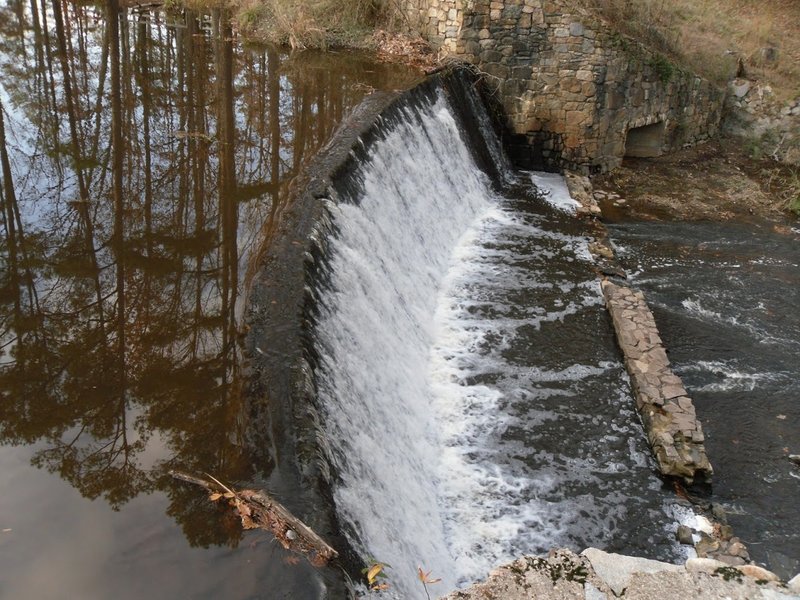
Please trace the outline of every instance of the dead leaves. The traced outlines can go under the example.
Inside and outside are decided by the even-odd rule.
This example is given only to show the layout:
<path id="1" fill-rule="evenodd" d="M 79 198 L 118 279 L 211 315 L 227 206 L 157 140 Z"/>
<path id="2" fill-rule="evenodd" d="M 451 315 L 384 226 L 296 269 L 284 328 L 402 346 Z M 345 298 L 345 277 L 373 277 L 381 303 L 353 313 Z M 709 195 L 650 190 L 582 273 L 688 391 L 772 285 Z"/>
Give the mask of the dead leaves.
<path id="1" fill-rule="evenodd" d="M 440 578 L 430 578 L 431 572 L 432 571 L 424 572 L 421 567 L 418 567 L 418 577 L 423 584 L 433 584 L 441 582 L 443 580 Z"/>
<path id="2" fill-rule="evenodd" d="M 371 591 L 382 591 L 388 589 L 389 587 L 385 580 L 387 576 L 385 572 L 385 568 L 392 568 L 388 564 L 376 561 L 373 561 L 369 567 L 362 569 L 362 573 L 365 574 L 367 580 L 368 586 Z"/>
<path id="3" fill-rule="evenodd" d="M 388 577 L 385 570 L 392 567 L 386 563 L 372 559 L 368 567 L 361 570 L 365 577 L 370 591 L 381 591 L 386 590 L 390 587 L 387 581 Z M 441 582 L 442 578 L 435 578 L 431 577 L 431 571 L 425 572 L 422 567 L 418 567 L 417 575 L 424 588 L 426 595 L 430 598 L 427 586 Z"/>
<path id="4" fill-rule="evenodd" d="M 211 502 L 217 502 L 224 501 L 233 509 L 235 514 L 239 516 L 243 529 L 248 530 L 260 528 L 260 526 L 253 518 L 253 509 L 248 505 L 247 501 L 234 491 L 229 489 L 224 492 L 211 492 L 208 497 Z M 215 478 L 215 482 L 219 483 Z M 223 487 L 221 483 L 219 485 Z"/>

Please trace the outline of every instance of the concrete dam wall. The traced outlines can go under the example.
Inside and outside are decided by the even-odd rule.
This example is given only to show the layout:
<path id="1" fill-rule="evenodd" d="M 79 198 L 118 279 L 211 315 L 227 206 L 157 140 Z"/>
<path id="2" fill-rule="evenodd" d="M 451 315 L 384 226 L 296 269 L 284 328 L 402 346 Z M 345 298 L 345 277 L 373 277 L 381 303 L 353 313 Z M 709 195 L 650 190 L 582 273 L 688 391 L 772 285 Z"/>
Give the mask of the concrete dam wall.
<path id="1" fill-rule="evenodd" d="M 651 157 L 703 141 L 717 133 L 726 94 L 712 83 L 679 68 L 661 55 L 650 51 L 637 42 L 613 32 L 592 15 L 578 10 L 567 0 L 407 0 L 408 16 L 422 34 L 443 52 L 474 64 L 494 86 L 512 136 L 506 143 L 514 160 L 523 167 L 576 170 L 588 174 L 608 171 L 619 165 L 625 156 Z"/>

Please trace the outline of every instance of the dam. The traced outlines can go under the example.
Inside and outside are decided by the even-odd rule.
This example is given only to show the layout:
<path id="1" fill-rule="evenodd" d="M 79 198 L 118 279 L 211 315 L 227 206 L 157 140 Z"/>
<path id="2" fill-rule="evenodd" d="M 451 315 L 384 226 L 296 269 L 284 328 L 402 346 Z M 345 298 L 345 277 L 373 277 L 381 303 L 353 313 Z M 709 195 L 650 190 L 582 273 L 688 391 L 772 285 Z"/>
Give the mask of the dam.
<path id="1" fill-rule="evenodd" d="M 515 172 L 508 163 L 469 74 L 459 71 L 436 78 L 392 101 L 346 157 L 347 168 L 332 172 L 329 184 L 316 190 L 321 213 L 304 260 L 308 266 L 302 302 L 307 330 L 298 339 L 304 358 L 296 374 L 305 384 L 287 387 L 301 391 L 287 402 L 314 405 L 316 432 L 303 438 L 316 440 L 337 521 L 356 554 L 393 565 L 389 580 L 402 597 L 418 597 L 422 591 L 415 583 L 418 565 L 456 588 L 523 552 L 544 552 L 555 544 L 578 548 L 599 545 L 670 561 L 685 553 L 672 534 L 687 511 L 658 477 L 635 408 L 589 250 L 591 235 L 586 225 L 572 216 L 575 207 L 559 175 Z M 264 291 L 256 282 L 254 299 L 268 298 Z M 298 418 L 300 431 L 308 426 L 307 416 Z"/>
<path id="2" fill-rule="evenodd" d="M 573 216 L 576 207 L 560 174 L 520 169 L 527 151 L 530 167 L 605 169 L 622 157 L 626 140 L 653 153 L 712 132 L 715 113 L 678 139 L 672 103 L 658 115 L 645 106 L 643 80 L 630 88 L 644 102 L 613 135 L 608 154 L 582 155 L 572 129 L 559 132 L 560 116 L 517 111 L 520 130 L 510 133 L 485 78 L 460 68 L 429 77 L 359 52 L 298 52 L 239 44 L 223 11 L 166 13 L 154 8 L 127 9 L 118 15 L 120 55 L 110 52 L 110 25 L 94 5 L 5 3 L 0 58 L 0 442 L 0 597 L 60 598 L 65 588 L 82 597 L 341 598 L 366 586 L 363 569 L 385 563 L 389 597 L 424 598 L 418 569 L 430 574 L 432 596 L 478 580 L 499 564 L 559 546 L 578 552 L 588 546 L 681 564 L 692 549 L 674 539 L 679 524 L 693 525 L 694 512 L 653 460 L 598 279 L 595 223 Z M 608 227 L 609 240 L 634 285 L 645 290 L 676 370 L 696 402 L 716 474 L 708 500 L 721 505 L 755 558 L 788 579 L 798 570 L 796 474 L 788 460 L 797 429 L 796 315 L 797 250 L 791 239 L 761 228 L 639 223 Z M 267 531 L 244 531 L 235 515 L 169 475 L 173 469 L 211 476 L 235 488 L 265 489 L 336 548 L 341 559 L 323 569 L 281 547 Z M 497 45 L 489 63 L 526 78 Z M 681 75 L 672 90 L 714 100 Z M 603 98 L 623 102 L 621 91 L 594 79 Z M 567 25 L 569 47 L 592 34 Z M 493 37 L 507 25 L 488 10 L 486 17 Z"/>

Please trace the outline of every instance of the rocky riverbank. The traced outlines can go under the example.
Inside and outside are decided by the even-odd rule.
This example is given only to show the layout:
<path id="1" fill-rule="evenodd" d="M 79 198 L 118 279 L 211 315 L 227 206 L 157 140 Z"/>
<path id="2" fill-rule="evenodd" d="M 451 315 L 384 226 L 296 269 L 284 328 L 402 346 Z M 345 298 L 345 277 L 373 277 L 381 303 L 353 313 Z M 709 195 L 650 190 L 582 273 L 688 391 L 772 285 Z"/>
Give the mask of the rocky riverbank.
<path id="1" fill-rule="evenodd" d="M 753 220 L 792 221 L 798 217 L 790 211 L 800 197 L 800 171 L 795 167 L 780 163 L 762 154 L 757 142 L 731 137 L 720 137 L 705 144 L 657 158 L 626 159 L 620 167 L 611 173 L 593 178 L 594 193 L 606 220 L 617 221 L 630 219 L 733 220 Z"/>
<path id="2" fill-rule="evenodd" d="M 621 597 L 630 600 L 684 600 L 690 598 L 702 598 L 706 600 L 786 600 L 800 598 L 800 575 L 786 583 L 780 582 L 773 573 L 752 565 L 733 567 L 714 559 L 692 558 L 683 565 L 675 565 L 658 561 L 609 553 L 590 547 L 579 555 L 564 549 L 553 550 L 547 557 L 524 557 L 497 569 L 483 582 L 445 596 L 445 600 L 608 600 Z"/>

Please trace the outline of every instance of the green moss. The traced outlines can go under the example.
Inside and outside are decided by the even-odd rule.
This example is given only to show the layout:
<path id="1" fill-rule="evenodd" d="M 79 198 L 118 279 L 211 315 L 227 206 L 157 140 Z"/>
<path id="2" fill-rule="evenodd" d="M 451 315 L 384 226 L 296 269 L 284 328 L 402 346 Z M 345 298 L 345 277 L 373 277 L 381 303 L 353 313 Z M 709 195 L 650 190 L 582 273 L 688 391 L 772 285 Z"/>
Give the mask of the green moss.
<path id="1" fill-rule="evenodd" d="M 648 66 L 652 68 L 662 83 L 669 83 L 677 73 L 677 69 L 675 65 L 664 56 L 660 54 L 655 54 L 648 60 Z"/>
<path id="2" fill-rule="evenodd" d="M 714 574 L 722 577 L 726 581 L 734 581 L 741 582 L 743 578 L 743 573 L 737 569 L 733 567 L 718 567 L 714 572 Z"/>

